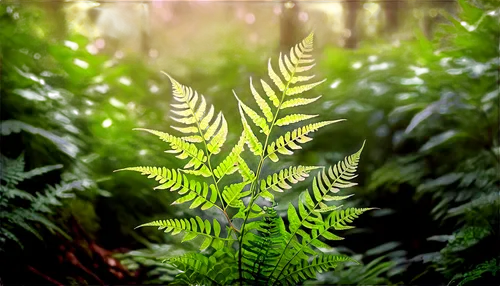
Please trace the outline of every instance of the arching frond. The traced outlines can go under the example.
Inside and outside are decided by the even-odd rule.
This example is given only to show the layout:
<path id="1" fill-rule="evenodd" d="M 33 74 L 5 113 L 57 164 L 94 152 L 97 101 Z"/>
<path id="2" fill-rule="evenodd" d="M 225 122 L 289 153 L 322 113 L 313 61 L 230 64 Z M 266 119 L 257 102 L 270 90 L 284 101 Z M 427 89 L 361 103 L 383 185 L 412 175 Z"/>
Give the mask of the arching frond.
<path id="1" fill-rule="evenodd" d="M 325 207 L 330 211 L 333 210 L 336 215 L 331 215 L 340 222 L 334 224 L 338 227 L 345 226 L 345 223 L 350 222 L 360 214 L 370 209 L 354 209 L 347 211 L 335 211 L 336 207 L 331 207 L 323 203 L 323 197 L 330 192 L 336 193 L 341 188 L 347 188 L 356 184 L 347 181 L 356 178 L 355 173 L 364 144 L 356 153 L 347 157 L 333 166 L 320 172 L 314 179 L 312 185 L 314 200 L 307 190 L 301 193 L 298 202 L 298 212 L 290 202 L 287 212 L 289 223 L 289 230 L 292 236 L 287 242 L 287 246 L 291 245 L 292 247 L 285 250 L 280 259 L 280 263 L 275 268 L 274 273 L 278 273 L 277 279 L 284 273 L 289 265 L 293 264 L 307 253 L 313 254 L 314 250 L 309 245 L 320 247 L 327 246 L 318 239 L 318 238 L 324 234 L 326 239 L 341 239 L 327 231 L 333 224 L 325 224 L 322 214 L 326 212 Z M 293 247 L 293 241 L 297 241 L 299 235 L 302 239 L 302 244 L 298 247 Z M 307 233 L 303 229 L 309 230 Z M 328 219 L 327 223 L 332 222 Z"/>
<path id="2" fill-rule="evenodd" d="M 149 226 L 158 227 L 159 230 L 164 230 L 164 232 L 176 235 L 182 232 L 185 234 L 181 242 L 189 241 L 199 236 L 205 237 L 204 242 L 200 245 L 200 250 L 203 250 L 211 246 L 216 249 L 223 248 L 225 240 L 233 240 L 229 238 L 225 239 L 220 237 L 221 227 L 218 221 L 214 218 L 212 224 L 207 220 L 203 220 L 197 216 L 195 218 L 185 219 L 177 219 L 159 220 L 143 224 L 137 227 L 145 227 Z"/>
<path id="3" fill-rule="evenodd" d="M 312 140 L 311 138 L 307 136 L 308 134 L 316 131 L 320 128 L 331 124 L 339 122 L 344 121 L 344 118 L 339 120 L 329 121 L 324 121 L 307 125 L 296 129 L 291 132 L 288 132 L 284 135 L 280 137 L 275 141 L 268 145 L 266 151 L 267 155 L 272 161 L 277 162 L 279 159 L 276 153 L 287 155 L 293 155 L 293 150 L 302 149 L 297 143 L 305 143 Z"/>
<path id="4" fill-rule="evenodd" d="M 205 162 L 207 161 L 207 157 L 204 151 L 197 148 L 194 144 L 190 143 L 183 139 L 169 134 L 167 133 L 155 130 L 141 128 L 137 128 L 133 130 L 139 130 L 148 132 L 157 136 L 163 141 L 169 143 L 172 150 L 166 152 L 177 154 L 176 157 L 180 159 L 184 159 L 188 158 L 190 159 L 184 167 L 184 169 L 192 168 L 197 171 L 193 174 L 199 174 L 205 177 L 209 177 L 211 173 Z"/>
<path id="5" fill-rule="evenodd" d="M 208 152 L 215 154 L 219 153 L 226 140 L 228 129 L 226 120 L 220 111 L 214 121 L 213 119 L 215 111 L 211 104 L 207 111 L 207 103 L 205 97 L 195 91 L 191 88 L 183 85 L 178 82 L 169 75 L 165 73 L 164 74 L 168 76 L 172 83 L 173 95 L 174 99 L 180 103 L 171 104 L 173 113 L 179 117 L 170 117 L 175 121 L 184 125 L 186 127 L 179 127 L 173 126 L 171 127 L 186 135 L 183 140 L 187 142 L 205 142 Z"/>
<path id="6" fill-rule="evenodd" d="M 255 125 L 258 126 L 265 135 L 268 135 L 270 131 L 269 127 L 266 122 L 266 120 L 249 107 L 246 105 L 234 94 L 237 100 L 240 107 L 250 118 Z"/>
<path id="7" fill-rule="evenodd" d="M 244 207 L 243 200 L 242 202 L 241 198 L 249 195 L 250 191 L 243 192 L 244 187 L 249 184 L 246 182 L 241 182 L 243 183 L 238 183 L 229 185 L 225 187 L 222 193 L 223 198 L 226 203 L 226 205 L 234 208 L 238 208 Z"/>
<path id="8" fill-rule="evenodd" d="M 245 160 L 240 157 L 241 158 L 238 158 L 237 166 L 239 174 L 240 174 L 245 182 L 250 182 L 254 180 L 255 178 L 255 174 L 249 167 L 245 161 Z"/>
<path id="9" fill-rule="evenodd" d="M 313 98 L 293 98 L 286 101 L 281 105 L 281 109 L 284 109 L 293 107 L 306 105 L 314 102 L 318 100 L 318 99 L 322 97 L 320 96 Z"/>
<path id="10" fill-rule="evenodd" d="M 114 171 L 134 171 L 139 172 L 143 175 L 148 175 L 148 178 L 153 178 L 161 184 L 154 189 L 170 189 L 170 191 L 177 191 L 180 195 L 184 195 L 172 203 L 175 204 L 179 204 L 191 201 L 193 201 L 190 208 L 195 208 L 202 205 L 201 210 L 209 209 L 215 205 L 217 197 L 217 192 L 214 186 L 210 184 L 210 192 L 209 187 L 206 183 L 201 183 L 194 180 L 189 180 L 181 171 L 177 170 L 168 169 L 164 167 L 151 167 L 146 166 L 142 167 L 130 167 Z"/>
<path id="11" fill-rule="evenodd" d="M 253 132 L 246 119 L 242 109 L 241 105 L 239 105 L 239 109 L 243 126 L 246 142 L 251 152 L 255 155 L 261 155 L 262 151 L 262 145 L 258 139 Z"/>
<path id="12" fill-rule="evenodd" d="M 351 258 L 347 256 L 341 255 L 334 255 L 322 254 L 313 257 L 311 261 L 306 260 L 302 260 L 302 262 L 296 265 L 291 266 L 283 275 L 283 280 L 280 280 L 280 282 L 287 282 L 285 284 L 292 285 L 296 285 L 308 280 L 312 279 L 316 279 L 316 274 L 331 271 L 337 267 L 338 263 L 342 263 L 346 262 L 351 261 L 358 263 L 358 262 Z"/>
<path id="13" fill-rule="evenodd" d="M 318 115 L 297 114 L 291 114 L 277 120 L 275 124 L 278 126 L 284 126 L 302 121 L 314 118 L 318 116 Z"/>
<path id="14" fill-rule="evenodd" d="M 268 176 L 265 180 L 261 180 L 260 187 L 261 192 L 264 193 L 268 192 L 272 190 L 276 192 L 281 192 L 293 188 L 288 184 L 295 184 L 299 182 L 304 180 L 309 176 L 309 172 L 313 170 L 321 168 L 316 166 L 292 166 L 286 169 L 283 169 L 278 172 Z"/>
<path id="15" fill-rule="evenodd" d="M 231 151 L 223 161 L 215 168 L 213 172 L 216 177 L 220 179 L 226 175 L 231 174 L 238 170 L 237 162 L 238 162 L 240 158 L 240 154 L 244 151 L 245 137 L 245 133 L 242 133 L 237 143 Z"/>

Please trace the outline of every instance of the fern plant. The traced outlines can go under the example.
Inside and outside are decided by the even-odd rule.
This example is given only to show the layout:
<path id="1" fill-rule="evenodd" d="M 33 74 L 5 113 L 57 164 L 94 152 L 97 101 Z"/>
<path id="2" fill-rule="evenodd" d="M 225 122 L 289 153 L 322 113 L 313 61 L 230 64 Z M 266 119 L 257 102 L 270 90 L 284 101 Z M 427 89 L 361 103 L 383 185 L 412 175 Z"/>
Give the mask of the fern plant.
<path id="1" fill-rule="evenodd" d="M 24 247 L 22 239 L 18 238 L 22 230 L 30 233 L 42 240 L 41 234 L 37 224 L 42 226 L 53 233 L 57 232 L 62 235 L 67 237 L 63 230 L 48 218 L 47 215 L 52 213 L 54 208 L 62 205 L 61 199 L 74 197 L 72 192 L 75 188 L 80 190 L 89 186 L 89 182 L 85 180 L 76 180 L 58 185 L 54 186 L 48 186 L 43 193 L 39 192 L 34 195 L 27 191 L 19 189 L 19 184 L 36 176 L 39 176 L 54 170 L 61 169 L 63 166 L 59 164 L 36 168 L 29 171 L 24 171 L 25 165 L 23 154 L 16 159 L 10 159 L 0 154 L 0 176 L 1 180 L 0 189 L 0 219 L 2 223 L 0 226 L 0 251 L 4 251 L 6 243 L 10 241 L 17 243 L 22 248 Z"/>
<path id="2" fill-rule="evenodd" d="M 291 155 L 303 145 L 313 139 L 309 136 L 323 127 L 343 121 L 343 119 L 303 124 L 317 115 L 296 113 L 282 114 L 295 107 L 309 105 L 321 97 L 310 98 L 301 96 L 326 80 L 312 81 L 314 76 L 307 73 L 314 67 L 313 50 L 313 32 L 302 41 L 293 47 L 287 55 L 280 54 L 278 60 L 278 74 L 269 59 L 268 74 L 271 81 L 260 80 L 261 91 L 255 81 L 250 80 L 250 91 L 259 110 L 248 106 L 234 93 L 237 102 L 243 129 L 238 141 L 228 154 L 216 162 L 217 156 L 223 149 L 228 133 L 228 124 L 222 112 L 216 112 L 203 96 L 190 87 L 183 85 L 167 74 L 173 88 L 172 118 L 177 124 L 171 128 L 179 132 L 180 136 L 149 129 L 138 129 L 155 135 L 169 144 L 172 153 L 188 163 L 181 169 L 146 166 L 125 168 L 116 171 L 136 171 L 160 183 L 155 189 L 166 189 L 177 192 L 181 196 L 171 204 L 191 203 L 189 208 L 216 209 L 225 217 L 225 221 L 203 219 L 198 216 L 191 218 L 175 218 L 150 222 L 139 227 L 152 226 L 174 235 L 183 234 L 183 242 L 201 237 L 200 252 L 169 258 L 165 261 L 183 271 L 177 277 L 178 282 L 192 284 L 245 284 L 254 283 L 270 285 L 293 284 L 315 278 L 316 274 L 332 270 L 340 263 L 354 260 L 347 256 L 328 253 L 331 248 L 325 241 L 344 239 L 333 232 L 353 228 L 350 224 L 360 215 L 373 208 L 345 208 L 335 203 L 350 197 L 337 195 L 340 190 L 356 185 L 353 181 L 364 144 L 358 151 L 331 167 L 303 166 L 289 167 L 267 176 L 262 175 L 264 163 L 269 160 L 276 163 L 282 156 Z M 289 203 L 287 211 L 287 223 L 276 211 L 275 193 L 290 191 L 293 185 L 304 180 L 315 170 L 319 171 L 312 181 L 311 188 L 301 192 L 296 204 Z M 302 125 L 282 135 L 275 136 L 276 128 L 297 123 Z M 243 156 L 257 156 L 256 168 L 251 168 L 252 159 Z M 229 175 L 237 173 L 239 179 L 235 182 Z M 256 127 L 260 133 L 253 132 Z"/>

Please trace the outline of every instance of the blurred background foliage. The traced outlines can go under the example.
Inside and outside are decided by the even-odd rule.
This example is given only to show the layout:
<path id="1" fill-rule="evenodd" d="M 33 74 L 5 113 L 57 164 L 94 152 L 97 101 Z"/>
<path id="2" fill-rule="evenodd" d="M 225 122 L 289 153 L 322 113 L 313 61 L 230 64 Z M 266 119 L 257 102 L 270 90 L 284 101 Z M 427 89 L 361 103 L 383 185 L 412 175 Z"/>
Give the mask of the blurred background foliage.
<path id="1" fill-rule="evenodd" d="M 323 119 L 347 118 L 346 122 L 319 133 L 302 151 L 272 169 L 295 164 L 332 164 L 357 149 L 363 140 L 367 139 L 353 204 L 381 208 L 362 219 L 337 249 L 363 262 L 363 266 L 342 265 L 334 272 L 321 275 L 315 284 L 427 284 L 474 285 L 498 282 L 500 243 L 499 142 L 500 4 L 495 0 L 426 1 L 238 2 L 151 1 L 147 2 L 51 1 L 0 1 L 1 190 L 0 195 L 0 280 L 7 284 L 167 284 L 178 272 L 161 261 L 170 255 L 194 249 L 189 245 L 153 229 L 133 229 L 139 224 L 156 219 L 183 216 L 193 211 L 182 206 L 171 206 L 173 194 L 152 190 L 153 185 L 139 176 L 112 172 L 126 166 L 155 165 L 178 167 L 157 139 L 132 130 L 135 126 L 168 131 L 170 89 L 161 69 L 201 92 L 226 114 L 231 130 L 227 147 L 236 141 L 241 131 L 238 114 L 234 110 L 233 88 L 241 98 L 249 97 L 248 78 L 265 78 L 267 59 L 290 47 L 313 28 L 316 33 L 317 74 L 329 80 L 310 94 L 323 97 L 314 110 Z M 297 192 L 283 193 L 279 209 Z"/>

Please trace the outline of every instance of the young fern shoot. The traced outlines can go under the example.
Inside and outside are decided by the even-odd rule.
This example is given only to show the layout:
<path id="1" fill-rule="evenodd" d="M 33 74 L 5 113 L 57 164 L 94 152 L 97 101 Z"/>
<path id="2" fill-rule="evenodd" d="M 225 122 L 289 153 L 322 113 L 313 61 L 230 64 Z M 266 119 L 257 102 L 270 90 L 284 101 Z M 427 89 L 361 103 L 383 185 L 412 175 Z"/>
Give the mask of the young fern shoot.
<path id="1" fill-rule="evenodd" d="M 177 170 L 164 167 L 132 167 L 119 170 L 136 171 L 155 179 L 160 184 L 154 189 L 166 189 L 177 192 L 180 196 L 173 204 L 191 203 L 188 208 L 217 209 L 227 218 L 224 222 L 204 220 L 197 216 L 193 218 L 175 218 L 146 223 L 140 226 L 153 226 L 173 235 L 184 233 L 182 242 L 202 237 L 200 249 L 208 251 L 169 258 L 167 262 L 183 271 L 176 277 L 181 283 L 226 285 L 237 283 L 243 284 L 256 283 L 268 285 L 296 284 L 316 277 L 316 273 L 333 270 L 339 262 L 354 261 L 347 256 L 327 254 L 321 250 L 331 248 L 324 240 L 339 240 L 344 239 L 333 232 L 353 228 L 350 224 L 360 215 L 373 208 L 343 208 L 330 202 L 346 200 L 349 196 L 334 195 L 341 190 L 357 184 L 351 182 L 354 178 L 364 144 L 358 151 L 329 168 L 314 166 L 292 166 L 267 176 L 261 175 L 265 161 L 278 162 L 281 156 L 291 155 L 304 144 L 312 140 L 310 134 L 326 126 L 343 121 L 342 119 L 304 124 L 318 115 L 296 113 L 283 116 L 282 111 L 314 103 L 320 96 L 311 98 L 303 95 L 326 80 L 314 81 L 314 75 L 308 74 L 315 64 L 312 56 L 313 46 L 312 32 L 286 55 L 280 54 L 277 62 L 279 74 L 268 60 L 268 74 L 270 81 L 260 80 L 260 87 L 250 77 L 250 91 L 258 108 L 254 110 L 240 99 L 234 92 L 240 114 L 243 131 L 237 143 L 216 167 L 212 162 L 212 157 L 219 154 L 224 146 L 228 132 L 227 121 L 221 112 L 216 113 L 214 106 L 208 104 L 204 96 L 167 75 L 172 83 L 173 95 L 172 111 L 176 116 L 171 118 L 178 124 L 171 127 L 179 132 L 180 136 L 149 129 L 136 129 L 151 133 L 169 144 L 176 157 L 187 162 L 184 168 Z M 320 170 L 312 180 L 311 190 L 307 189 L 301 192 L 295 205 L 290 202 L 287 212 L 288 224 L 276 213 L 274 193 L 288 191 L 297 183 L 306 179 L 313 170 Z M 258 158 L 257 168 L 253 171 L 242 157 L 244 153 L 252 154 Z M 273 137 L 277 127 L 299 124 L 294 130 Z M 235 174 L 240 178 L 238 182 L 224 185 L 222 178 Z M 260 206 L 256 200 L 261 197 L 273 202 L 273 207 Z M 221 224 L 229 226 L 223 234 Z M 239 227 L 232 223 L 236 220 L 240 222 Z M 255 133 L 256 128 L 261 132 Z"/>

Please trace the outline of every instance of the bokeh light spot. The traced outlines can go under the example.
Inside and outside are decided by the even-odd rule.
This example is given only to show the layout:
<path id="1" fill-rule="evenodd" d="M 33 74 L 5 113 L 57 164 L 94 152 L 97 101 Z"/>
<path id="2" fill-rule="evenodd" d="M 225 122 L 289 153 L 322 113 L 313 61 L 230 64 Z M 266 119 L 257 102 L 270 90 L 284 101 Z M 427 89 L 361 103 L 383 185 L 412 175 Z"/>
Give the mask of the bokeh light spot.
<path id="1" fill-rule="evenodd" d="M 245 16 L 245 22 L 250 25 L 254 23 L 256 19 L 254 14 L 250 13 L 247 13 Z"/>
<path id="2" fill-rule="evenodd" d="M 96 40 L 95 45 L 98 49 L 103 49 L 105 46 L 105 40 L 101 38 L 100 38 Z"/>
<path id="3" fill-rule="evenodd" d="M 300 12 L 298 16 L 299 20 L 303 22 L 307 22 L 309 18 L 309 16 L 307 12 Z"/>
<path id="4" fill-rule="evenodd" d="M 281 6 L 275 6 L 273 10 L 273 13 L 276 15 L 280 15 L 282 12 Z"/>
<path id="5" fill-rule="evenodd" d="M 89 67 L 89 64 L 83 61 L 79 60 L 75 60 L 75 65 L 76 65 L 85 69 Z"/>
<path id="6" fill-rule="evenodd" d="M 111 126 L 112 124 L 112 120 L 108 118 L 109 119 L 104 120 L 102 123 L 102 127 L 107 128 Z"/>
<path id="7" fill-rule="evenodd" d="M 94 55 L 98 53 L 99 52 L 99 48 L 98 50 L 97 47 L 93 45 L 88 45 L 87 47 L 87 51 L 92 54 Z"/>
<path id="8" fill-rule="evenodd" d="M 343 33 L 344 35 L 344 37 L 348 38 L 350 37 L 352 33 L 351 34 L 351 30 L 347 29 L 344 29 Z"/>
<path id="9" fill-rule="evenodd" d="M 131 82 L 129 81 L 131 80 L 125 77 L 121 77 L 123 78 L 120 78 L 120 83 L 126 85 L 130 85 Z"/>
<path id="10" fill-rule="evenodd" d="M 158 51 L 153 49 L 154 50 L 149 50 L 149 56 L 153 58 L 156 58 L 158 55 Z"/>
<path id="11" fill-rule="evenodd" d="M 120 59 L 124 57 L 124 53 L 122 51 L 118 51 L 113 55 L 118 59 Z"/>

